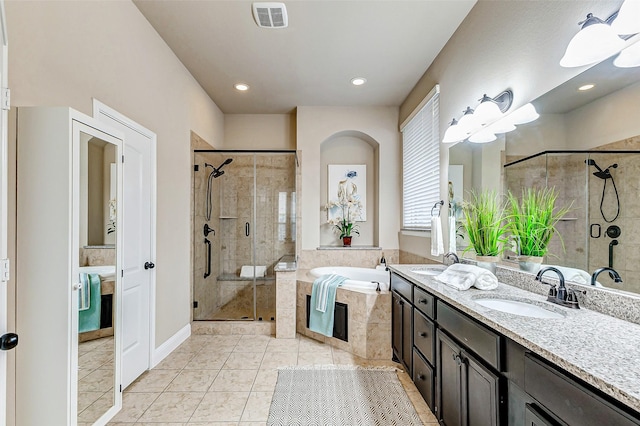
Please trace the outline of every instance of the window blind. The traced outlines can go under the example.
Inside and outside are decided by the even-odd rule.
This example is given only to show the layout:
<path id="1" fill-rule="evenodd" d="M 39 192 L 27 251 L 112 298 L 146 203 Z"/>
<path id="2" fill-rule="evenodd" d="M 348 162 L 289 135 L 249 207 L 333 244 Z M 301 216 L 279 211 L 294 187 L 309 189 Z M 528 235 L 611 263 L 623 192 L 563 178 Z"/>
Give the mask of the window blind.
<path id="1" fill-rule="evenodd" d="M 439 91 L 437 85 L 427 98 L 424 104 L 406 124 L 402 129 L 403 171 L 403 229 L 410 230 L 430 230 L 431 208 L 440 198 L 439 123 Z"/>

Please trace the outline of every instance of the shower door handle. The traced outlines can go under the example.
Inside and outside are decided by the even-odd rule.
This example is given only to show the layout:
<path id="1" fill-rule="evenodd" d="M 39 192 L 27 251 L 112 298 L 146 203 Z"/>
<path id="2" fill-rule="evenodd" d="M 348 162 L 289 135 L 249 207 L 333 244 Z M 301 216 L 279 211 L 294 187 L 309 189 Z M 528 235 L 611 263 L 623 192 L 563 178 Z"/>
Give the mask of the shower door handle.
<path id="1" fill-rule="evenodd" d="M 248 237 L 250 234 L 250 226 L 249 222 L 246 222 L 245 225 L 245 235 Z"/>
<path id="2" fill-rule="evenodd" d="M 204 242 L 207 247 L 207 267 L 204 276 L 205 279 L 209 276 L 211 275 L 211 243 L 206 237 L 204 241 Z"/>

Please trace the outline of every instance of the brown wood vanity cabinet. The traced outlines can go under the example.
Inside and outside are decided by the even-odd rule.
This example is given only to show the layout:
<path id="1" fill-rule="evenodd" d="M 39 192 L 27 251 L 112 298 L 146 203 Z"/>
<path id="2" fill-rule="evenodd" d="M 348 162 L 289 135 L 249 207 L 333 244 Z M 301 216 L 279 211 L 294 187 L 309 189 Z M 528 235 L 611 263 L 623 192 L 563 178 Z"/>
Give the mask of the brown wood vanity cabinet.
<path id="1" fill-rule="evenodd" d="M 393 356 L 404 365 L 425 400 L 436 416 L 441 425 L 452 426 L 632 426 L 640 426 L 640 414 L 528 350 L 512 340 L 485 325 L 404 278 L 392 272 L 391 283 L 393 300 L 392 323 Z"/>

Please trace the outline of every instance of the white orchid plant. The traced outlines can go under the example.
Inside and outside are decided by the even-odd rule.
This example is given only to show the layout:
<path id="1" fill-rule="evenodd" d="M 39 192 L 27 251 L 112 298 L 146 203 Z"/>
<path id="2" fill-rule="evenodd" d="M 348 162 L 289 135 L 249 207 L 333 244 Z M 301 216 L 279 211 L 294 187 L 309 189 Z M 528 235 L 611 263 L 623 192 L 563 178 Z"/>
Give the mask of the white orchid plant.
<path id="1" fill-rule="evenodd" d="M 326 222 L 331 225 L 336 234 L 339 234 L 339 238 L 350 237 L 354 234 L 360 235 L 356 222 L 356 219 L 361 217 L 362 209 L 362 204 L 360 200 L 350 199 L 351 200 L 337 201 L 331 201 L 324 206 L 325 210 L 330 211 L 338 211 L 342 214 L 337 214 Z"/>

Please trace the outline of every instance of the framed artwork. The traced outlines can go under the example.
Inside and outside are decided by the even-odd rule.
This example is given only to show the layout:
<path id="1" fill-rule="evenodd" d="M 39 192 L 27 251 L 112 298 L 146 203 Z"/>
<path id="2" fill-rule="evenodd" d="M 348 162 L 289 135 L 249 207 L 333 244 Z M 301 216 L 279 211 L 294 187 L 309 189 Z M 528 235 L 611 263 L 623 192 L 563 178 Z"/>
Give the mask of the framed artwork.
<path id="1" fill-rule="evenodd" d="M 329 220 L 346 215 L 346 209 L 349 208 L 349 212 L 352 221 L 366 221 L 366 165 L 328 165 L 328 203 L 331 207 L 327 209 Z"/>

